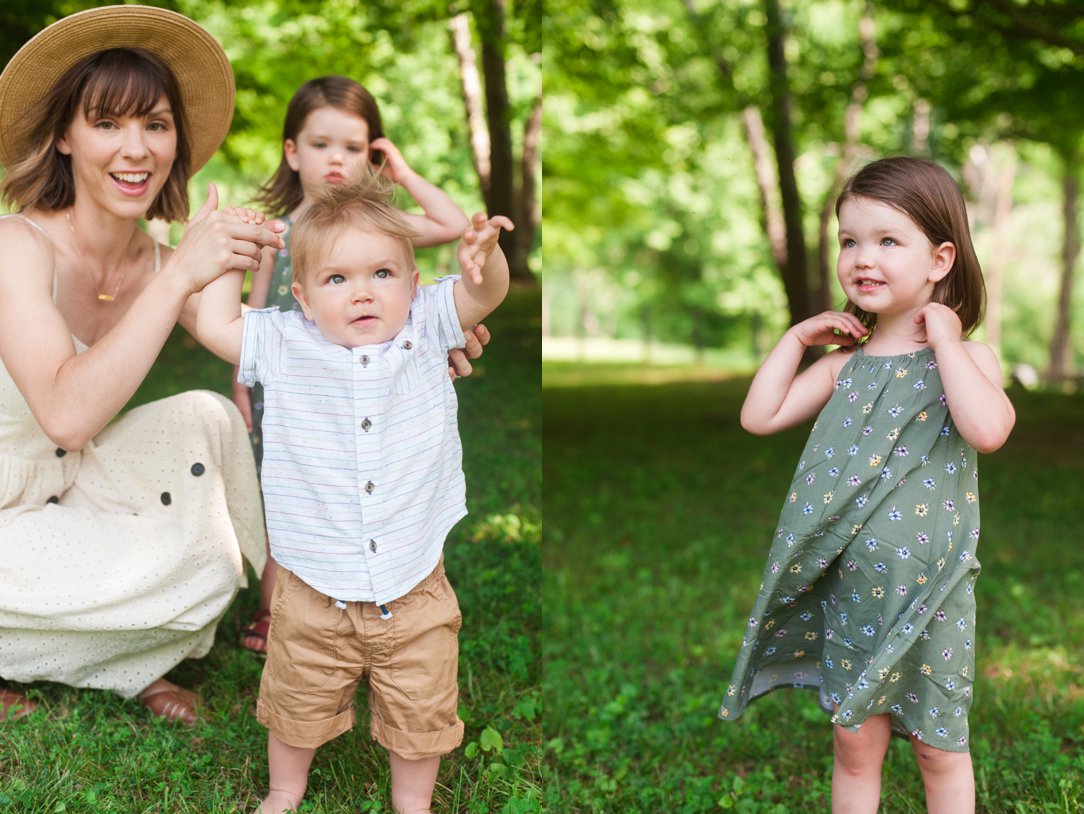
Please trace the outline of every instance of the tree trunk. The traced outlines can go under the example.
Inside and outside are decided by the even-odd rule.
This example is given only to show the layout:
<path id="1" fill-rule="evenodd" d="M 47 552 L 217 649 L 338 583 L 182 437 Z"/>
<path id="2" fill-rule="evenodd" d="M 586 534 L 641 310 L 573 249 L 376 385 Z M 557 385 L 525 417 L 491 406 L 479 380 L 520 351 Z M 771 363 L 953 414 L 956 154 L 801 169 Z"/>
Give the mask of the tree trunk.
<path id="1" fill-rule="evenodd" d="M 783 279 L 792 325 L 811 316 L 809 271 L 803 224 L 803 210 L 794 169 L 795 155 L 789 86 L 785 48 L 786 33 L 784 29 L 779 0 L 764 0 L 771 94 L 772 130 L 785 230 L 787 261 L 783 271 Z"/>
<path id="2" fill-rule="evenodd" d="M 472 155 L 488 215 L 507 215 L 516 225 L 516 231 L 501 234 L 500 244 L 509 261 L 512 279 L 533 280 L 526 263 L 534 232 L 534 224 L 529 222 L 534 215 L 534 168 L 537 161 L 537 133 L 531 128 L 540 128 L 540 109 L 536 126 L 533 113 L 526 126 L 525 136 L 534 140 L 525 146 L 524 159 L 532 159 L 531 172 L 521 180 L 518 195 L 516 180 L 517 163 L 513 154 L 511 132 L 511 112 L 508 95 L 504 51 L 504 0 L 474 0 L 472 11 L 481 42 L 481 82 L 468 23 L 462 14 L 450 21 L 454 47 L 459 63 L 462 89 L 471 137 Z M 527 211 L 517 212 L 517 205 L 529 207 Z"/>
<path id="3" fill-rule="evenodd" d="M 1070 358 L 1070 317 L 1074 271 L 1080 253 L 1077 220 L 1079 192 L 1078 176 L 1079 162 L 1077 155 L 1065 156 L 1062 181 L 1064 234 L 1062 252 L 1062 269 L 1055 326 L 1050 348 L 1050 360 L 1047 376 L 1054 381 L 1069 376 L 1072 362 Z"/>

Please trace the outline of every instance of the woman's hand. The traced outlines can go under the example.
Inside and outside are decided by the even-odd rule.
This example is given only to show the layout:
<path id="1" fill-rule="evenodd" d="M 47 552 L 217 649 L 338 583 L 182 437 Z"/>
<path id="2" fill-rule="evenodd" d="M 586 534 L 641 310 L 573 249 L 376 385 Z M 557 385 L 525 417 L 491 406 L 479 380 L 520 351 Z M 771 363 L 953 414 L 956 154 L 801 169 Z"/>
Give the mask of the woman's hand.
<path id="1" fill-rule="evenodd" d="M 869 331 L 855 315 L 844 312 L 826 311 L 792 326 L 788 331 L 806 348 L 817 346 L 836 345 L 844 347 L 853 347 Z"/>
<path id="2" fill-rule="evenodd" d="M 484 352 L 483 347 L 489 343 L 491 337 L 490 333 L 484 324 L 479 323 L 472 328 L 464 331 L 466 341 L 464 349 L 452 349 L 449 353 L 449 374 L 452 380 L 471 375 L 473 368 L 469 360 L 479 358 Z"/>
<path id="3" fill-rule="evenodd" d="M 190 222 L 180 243 L 174 251 L 167 266 L 178 270 L 173 273 L 182 276 L 190 292 L 197 293 L 209 282 L 228 270 L 253 270 L 258 269 L 263 246 L 282 248 L 284 244 L 279 234 L 284 227 L 278 220 L 265 225 L 261 222 L 246 223 L 238 213 L 253 212 L 252 210 L 217 211 L 218 197 L 216 185 L 210 184 L 207 199 Z"/>

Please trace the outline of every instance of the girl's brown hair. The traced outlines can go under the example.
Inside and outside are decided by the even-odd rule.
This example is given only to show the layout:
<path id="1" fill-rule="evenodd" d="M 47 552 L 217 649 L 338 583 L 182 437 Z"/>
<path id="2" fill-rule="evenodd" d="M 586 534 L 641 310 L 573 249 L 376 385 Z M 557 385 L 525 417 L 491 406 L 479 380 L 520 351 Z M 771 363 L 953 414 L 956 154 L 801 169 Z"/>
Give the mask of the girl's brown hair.
<path id="1" fill-rule="evenodd" d="M 101 51 L 77 63 L 57 82 L 41 102 L 29 137 L 19 157 L 12 162 L 0 188 L 5 201 L 22 209 L 38 208 L 48 210 L 63 209 L 74 205 L 75 189 L 70 157 L 56 149 L 56 144 L 65 134 L 77 114 L 89 119 L 96 116 L 146 116 L 163 97 L 170 102 L 177 138 L 177 148 L 169 177 L 145 216 L 183 221 L 188 215 L 188 182 L 190 174 L 190 150 L 181 98 L 175 79 L 165 64 L 152 54 L 138 49 L 121 48 Z"/>
<path id="2" fill-rule="evenodd" d="M 299 87 L 289 102 L 283 128 L 282 141 L 296 141 L 310 112 L 323 107 L 331 107 L 364 120 L 368 124 L 370 142 L 383 136 L 382 124 L 378 105 L 375 99 L 364 86 L 353 80 L 342 76 L 330 75 L 310 80 Z M 296 208 L 302 202 L 303 194 L 299 173 L 291 168 L 283 151 L 279 166 L 269 181 L 260 189 L 257 200 L 273 213 L 284 214 Z"/>
<path id="3" fill-rule="evenodd" d="M 959 187 L 947 171 L 932 161 L 906 156 L 898 156 L 879 160 L 865 166 L 846 183 L 836 202 L 836 217 L 844 201 L 854 198 L 864 198 L 892 206 L 909 217 L 935 246 L 948 242 L 956 247 L 956 255 L 952 270 L 935 284 L 931 300 L 951 308 L 961 320 L 964 336 L 969 334 L 982 322 L 985 305 L 985 287 L 981 269 L 971 238 L 964 199 Z M 844 310 L 855 315 L 872 331 L 876 324 L 876 315 L 868 313 L 848 301 Z"/>

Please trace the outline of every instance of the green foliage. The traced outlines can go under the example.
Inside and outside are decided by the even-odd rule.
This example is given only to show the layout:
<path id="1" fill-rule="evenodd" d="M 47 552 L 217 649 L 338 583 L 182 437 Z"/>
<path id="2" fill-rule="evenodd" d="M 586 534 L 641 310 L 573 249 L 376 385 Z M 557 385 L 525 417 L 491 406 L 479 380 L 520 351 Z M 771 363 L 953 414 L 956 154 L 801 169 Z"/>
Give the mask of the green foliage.
<path id="1" fill-rule="evenodd" d="M 713 369 L 544 364 L 545 515 L 543 648 L 546 746 L 546 800 L 549 810 L 578 814 L 622 812 L 784 812 L 829 810 L 832 729 L 811 693 L 778 691 L 756 701 L 737 724 L 716 719 L 761 574 L 769 539 L 807 427 L 760 439 L 739 428 L 738 412 L 749 382 Z M 971 723 L 980 812 L 1073 812 L 1084 806 L 1084 694 L 1084 616 L 1078 598 L 1084 582 L 1084 553 L 1076 542 L 1084 508 L 1078 498 L 1084 398 L 1012 392 L 1019 422 L 1006 448 L 983 459 L 983 573 L 978 582 L 978 664 L 980 672 Z M 909 745 L 895 738 L 886 760 L 882 812 L 924 812 L 922 783 Z"/>
<path id="2" fill-rule="evenodd" d="M 536 288 L 518 288 L 487 322 L 495 336 L 472 377 L 457 383 L 470 515 L 459 523 L 446 545 L 446 565 L 465 619 L 460 641 L 460 714 L 466 725 L 464 746 L 443 760 L 434 805 L 441 812 L 535 814 L 541 811 L 540 768 L 542 753 L 539 647 L 540 615 L 540 493 L 539 293 Z M 259 600 L 254 585 L 239 595 L 220 624 L 215 646 L 206 658 L 181 663 L 169 678 L 200 693 L 206 704 L 202 720 L 192 729 L 150 718 L 135 703 L 103 692 L 36 683 L 24 688 L 43 708 L 28 720 L 0 724 L 0 810 L 17 814 L 108 812 L 172 814 L 220 814 L 253 810 L 267 787 L 266 730 L 256 722 L 254 712 L 262 661 L 238 647 L 241 632 Z M 345 811 L 382 812 L 391 810 L 386 753 L 368 737 L 365 695 L 359 692 L 357 728 L 322 747 L 315 760 L 302 813 L 321 814 Z M 135 401 L 141 402 L 198 386 L 229 393 L 229 367 L 201 349 L 190 347 L 180 330 L 167 345 Z"/>

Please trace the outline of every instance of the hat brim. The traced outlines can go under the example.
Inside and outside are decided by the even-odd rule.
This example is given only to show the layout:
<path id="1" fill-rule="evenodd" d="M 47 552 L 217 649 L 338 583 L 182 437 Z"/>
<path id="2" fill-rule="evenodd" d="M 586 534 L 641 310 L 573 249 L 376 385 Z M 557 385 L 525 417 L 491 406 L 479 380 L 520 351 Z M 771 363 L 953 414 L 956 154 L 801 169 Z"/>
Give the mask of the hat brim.
<path id="1" fill-rule="evenodd" d="M 193 174 L 208 161 L 227 136 L 234 111 L 235 89 L 233 72 L 225 52 L 215 38 L 191 19 L 169 10 L 147 6 L 123 5 L 94 8 L 67 16 L 40 31 L 13 56 L 0 75 L 0 162 L 6 165 L 17 157 L 30 135 L 34 112 L 64 73 L 85 58 L 104 50 L 116 48 L 137 48 L 154 54 L 169 68 L 178 85 L 187 130 Z"/>

